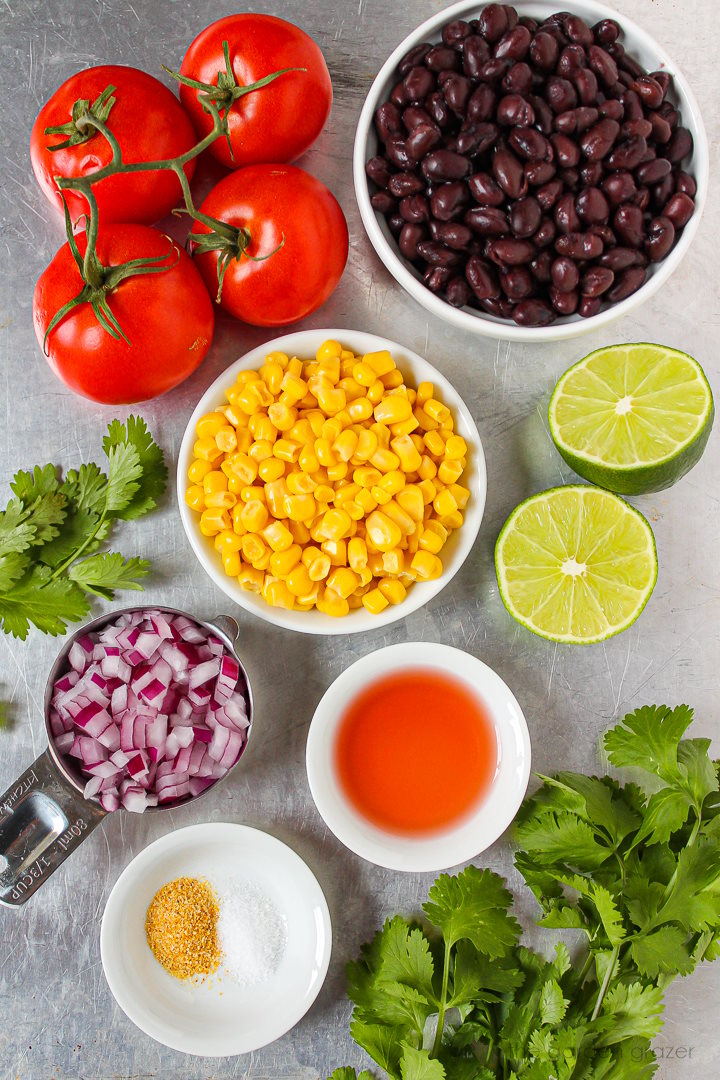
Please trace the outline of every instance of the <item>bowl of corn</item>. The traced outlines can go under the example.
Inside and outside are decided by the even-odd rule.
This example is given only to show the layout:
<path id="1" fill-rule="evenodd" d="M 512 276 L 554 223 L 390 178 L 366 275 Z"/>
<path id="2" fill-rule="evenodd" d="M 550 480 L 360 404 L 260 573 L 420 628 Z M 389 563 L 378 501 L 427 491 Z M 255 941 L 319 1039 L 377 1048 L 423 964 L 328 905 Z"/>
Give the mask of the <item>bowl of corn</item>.
<path id="1" fill-rule="evenodd" d="M 200 399 L 184 433 L 178 460 L 178 499 L 184 530 L 201 565 L 221 590 L 241 607 L 276 625 L 306 633 L 327 634 L 352 633 L 382 627 L 415 611 L 435 596 L 457 572 L 473 547 L 482 519 L 486 493 L 486 471 L 482 444 L 470 412 L 447 380 L 422 357 L 385 338 L 354 330 L 306 330 L 287 335 L 256 348 L 229 366 Z"/>

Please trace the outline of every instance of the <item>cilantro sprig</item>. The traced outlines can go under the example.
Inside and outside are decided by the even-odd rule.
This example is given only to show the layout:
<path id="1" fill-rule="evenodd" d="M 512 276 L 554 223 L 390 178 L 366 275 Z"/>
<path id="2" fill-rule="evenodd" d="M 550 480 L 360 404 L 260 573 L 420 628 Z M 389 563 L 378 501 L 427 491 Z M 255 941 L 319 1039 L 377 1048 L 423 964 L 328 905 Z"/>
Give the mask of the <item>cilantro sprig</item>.
<path id="1" fill-rule="evenodd" d="M 709 757 L 709 740 L 684 737 L 693 715 L 689 707 L 647 706 L 628 715 L 605 736 L 605 750 L 613 767 L 633 769 L 633 780 L 566 773 L 543 777 L 540 789 L 526 800 L 516 822 L 516 866 L 540 904 L 540 927 L 582 932 L 584 944 L 572 961 L 566 943 L 557 942 L 552 960 L 518 944 L 519 928 L 510 912 L 512 898 L 497 875 L 471 866 L 455 877 L 441 875 L 432 887 L 420 923 L 394 916 L 348 968 L 348 993 L 353 1002 L 352 1037 L 393 1080 L 643 1080 L 655 1074 L 658 1065 L 650 1044 L 662 1028 L 664 989 L 675 977 L 689 975 L 700 961 L 720 956 L 720 795 L 717 764 Z M 330 1080 L 356 1080 L 355 1069 L 339 1068 Z M 357 1080 L 374 1080 L 366 1070 Z"/>
<path id="2" fill-rule="evenodd" d="M 137 519 L 152 510 L 165 489 L 167 471 L 161 449 L 154 443 L 143 419 L 131 415 L 124 424 L 117 420 L 111 422 L 102 445 L 108 460 L 106 473 L 93 462 L 68 471 L 62 480 L 56 465 L 35 466 L 32 472 L 18 471 L 10 485 L 14 496 L 0 515 L 0 626 L 4 632 L 25 640 L 31 623 L 44 632 L 56 635 L 65 632 L 68 623 L 80 620 L 89 613 L 89 596 L 112 600 L 116 589 L 142 590 L 141 580 L 149 573 L 149 561 L 100 550 L 115 521 Z"/>

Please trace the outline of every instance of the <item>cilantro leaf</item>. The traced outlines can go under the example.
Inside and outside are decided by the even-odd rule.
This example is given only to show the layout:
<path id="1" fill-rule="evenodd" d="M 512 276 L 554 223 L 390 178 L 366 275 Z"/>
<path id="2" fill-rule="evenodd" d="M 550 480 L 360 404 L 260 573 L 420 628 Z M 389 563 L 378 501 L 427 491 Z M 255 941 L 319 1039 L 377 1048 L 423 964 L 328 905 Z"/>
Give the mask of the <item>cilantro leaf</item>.
<path id="1" fill-rule="evenodd" d="M 142 474 L 142 468 L 137 450 L 131 444 L 123 443 L 112 446 L 108 454 L 108 480 L 105 495 L 105 515 L 117 518 L 123 510 L 128 507 L 131 501 L 139 489 L 139 480 Z"/>
<path id="2" fill-rule="evenodd" d="M 490 957 L 500 957 L 516 943 L 520 932 L 518 924 L 508 911 L 512 898 L 499 877 L 488 870 L 478 870 L 475 866 L 470 866 L 455 877 L 444 874 L 439 876 L 429 891 L 429 900 L 422 906 L 429 920 L 442 931 L 448 948 L 464 937 L 469 939 L 480 952 Z"/>
<path id="3" fill-rule="evenodd" d="M 19 499 L 11 499 L 4 512 L 0 512 L 0 554 L 25 551 L 34 544 L 36 530 L 34 525 L 28 521 L 29 511 Z"/>
<path id="4" fill-rule="evenodd" d="M 56 467 L 50 463 L 43 466 L 35 466 L 32 473 L 18 471 L 10 484 L 11 489 L 17 497 L 22 501 L 25 506 L 29 506 L 39 498 L 56 493 L 59 489 L 59 484 Z"/>
<path id="5" fill-rule="evenodd" d="M 675 880 L 669 895 L 649 924 L 650 927 L 666 922 L 675 922 L 688 931 L 697 932 L 707 930 L 720 923 L 720 892 L 717 885 L 720 880 L 720 846 L 716 840 L 702 837 L 692 846 L 686 847 L 678 856 Z"/>
<path id="6" fill-rule="evenodd" d="M 402 1080 L 446 1080 L 446 1072 L 439 1060 L 430 1058 L 429 1051 L 416 1049 L 408 1044 L 403 1044 L 400 1068 Z"/>
<path id="7" fill-rule="evenodd" d="M 551 812 L 522 820 L 516 828 L 516 838 L 528 852 L 536 855 L 543 864 L 561 861 L 582 870 L 595 870 L 611 856 L 610 848 L 599 843 L 595 834 L 588 824 L 569 812 Z"/>
<path id="8" fill-rule="evenodd" d="M 8 589 L 0 594 L 0 616 L 3 631 L 24 640 L 31 623 L 44 632 L 54 635 L 64 633 L 68 622 L 81 620 L 88 612 L 89 606 L 83 591 L 73 582 L 62 576 L 52 580 L 50 570 L 46 567 L 36 565 Z"/>
<path id="9" fill-rule="evenodd" d="M 648 935 L 636 937 L 630 947 L 632 957 L 638 969 L 643 975 L 653 979 L 661 975 L 687 975 L 693 970 L 694 963 L 687 945 L 687 934 L 675 926 L 665 925 Z"/>
<path id="10" fill-rule="evenodd" d="M 405 1033 L 403 1028 L 368 1022 L 353 1016 L 350 1027 L 351 1034 L 356 1043 L 363 1049 L 395 1080 L 400 1080 L 400 1065 L 401 1043 Z"/>
<path id="11" fill-rule="evenodd" d="M 396 916 L 388 925 L 388 931 L 384 938 L 382 958 L 379 975 L 383 980 L 399 982 L 418 991 L 431 1002 L 437 1002 L 433 987 L 433 962 L 427 939 L 419 928 L 411 930 L 402 918 Z"/>
<path id="12" fill-rule="evenodd" d="M 693 710 L 684 704 L 671 709 L 667 706 L 645 706 L 626 716 L 622 722 L 606 734 L 604 741 L 605 749 L 612 764 L 619 767 L 636 767 L 656 775 L 670 784 L 679 778 L 678 759 L 678 744 L 692 720 Z"/>
<path id="13" fill-rule="evenodd" d="M 592 887 L 590 895 L 599 915 L 603 928 L 611 944 L 616 945 L 621 943 L 626 936 L 622 921 L 622 917 L 610 892 L 602 885 L 595 882 Z"/>
<path id="14" fill-rule="evenodd" d="M 540 997 L 539 1010 L 540 1020 L 543 1025 L 557 1025 L 564 1018 L 569 1002 L 563 995 L 562 989 L 556 980 L 551 979 L 543 984 Z"/>
<path id="15" fill-rule="evenodd" d="M 68 577 L 77 583 L 86 591 L 108 600 L 113 600 L 115 589 L 141 590 L 142 588 L 137 579 L 146 577 L 149 572 L 150 564 L 147 560 L 136 558 L 124 559 L 121 554 L 109 552 L 94 555 L 73 564 L 68 571 Z"/>
<path id="16" fill-rule="evenodd" d="M 448 1007 L 456 1007 L 468 1004 L 480 997 L 482 992 L 490 991 L 499 994 L 506 993 L 518 988 L 523 983 L 523 974 L 512 959 L 499 958 L 491 959 L 481 952 L 468 940 L 462 940 L 457 943 L 453 976 L 453 989 L 448 1001 Z"/>
<path id="17" fill-rule="evenodd" d="M 598 1041 L 598 1046 L 610 1046 L 631 1037 L 654 1038 L 659 1032 L 662 1026 L 661 1014 L 664 1008 L 662 991 L 659 987 L 645 986 L 638 982 L 628 984 L 618 983 L 606 994 L 601 1009 L 601 1016 L 598 1026 L 601 1031 Z"/>
<path id="18" fill-rule="evenodd" d="M 373 1076 L 368 1070 L 363 1070 L 359 1075 L 353 1067 L 338 1067 L 333 1072 L 326 1080 L 373 1080 Z"/>
<path id="19" fill-rule="evenodd" d="M 6 554 L 0 555 L 0 594 L 8 591 L 23 575 L 29 566 L 30 560 L 27 556 L 17 552 L 11 551 Z"/>
<path id="20" fill-rule="evenodd" d="M 653 794 L 648 801 L 646 813 L 641 827 L 634 838 L 634 846 L 644 843 L 650 845 L 666 843 L 674 832 L 682 828 L 687 820 L 691 807 L 691 802 L 686 792 L 675 788 L 667 787 Z"/>
<path id="21" fill-rule="evenodd" d="M 61 489 L 68 499 L 80 510 L 100 516 L 105 509 L 106 499 L 107 477 L 96 464 L 92 463 L 82 464 L 78 470 L 69 470 Z"/>
<path id="22" fill-rule="evenodd" d="M 142 417 L 130 415 L 124 425 L 116 419 L 109 426 L 107 435 L 103 441 L 103 447 L 109 458 L 113 448 L 126 444 L 132 446 L 136 450 L 141 470 L 138 486 L 129 502 L 117 513 L 118 517 L 125 519 L 135 519 L 154 509 L 158 500 L 164 492 L 167 478 L 167 469 L 162 451 L 153 440 Z"/>
<path id="23" fill-rule="evenodd" d="M 94 531 L 99 521 L 98 515 L 86 509 L 72 505 L 63 524 L 58 536 L 46 543 L 38 553 L 39 560 L 46 565 L 54 568 L 68 561 L 80 548 L 84 543 L 88 535 Z M 84 549 L 89 553 L 96 544 L 90 544 Z M 96 534 L 96 540 L 100 539 L 99 530 Z M 108 521 L 108 530 L 110 525 Z"/>

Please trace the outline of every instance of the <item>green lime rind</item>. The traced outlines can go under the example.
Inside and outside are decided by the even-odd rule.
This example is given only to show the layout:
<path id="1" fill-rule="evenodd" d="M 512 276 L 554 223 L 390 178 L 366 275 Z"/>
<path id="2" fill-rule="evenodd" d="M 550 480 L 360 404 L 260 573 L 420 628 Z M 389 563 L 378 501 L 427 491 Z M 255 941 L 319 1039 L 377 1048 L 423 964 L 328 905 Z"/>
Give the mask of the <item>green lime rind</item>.
<path id="1" fill-rule="evenodd" d="M 618 494 L 637 495 L 660 491 L 673 485 L 697 464 L 705 450 L 714 422 L 714 406 L 711 388 L 700 364 L 688 354 L 662 346 L 642 342 L 595 350 L 567 370 L 559 380 L 552 394 L 548 412 L 551 435 L 558 451 L 570 467 L 585 480 Z M 594 365 L 614 356 L 629 362 L 631 351 L 644 351 L 677 375 L 681 370 L 692 378 L 678 380 L 673 391 L 671 383 L 662 388 L 662 382 L 655 381 L 660 393 L 665 399 L 667 407 L 653 406 L 653 428 L 657 428 L 665 453 L 658 452 L 647 459 L 624 462 L 612 459 L 613 441 L 608 439 L 608 420 L 619 397 L 619 390 L 603 384 L 599 392 L 604 399 L 601 403 L 591 396 L 586 398 L 587 416 L 586 432 L 591 430 L 593 421 L 597 421 L 597 443 L 606 442 L 592 453 L 585 445 L 582 449 L 569 438 L 568 425 L 558 421 L 558 410 L 571 399 L 581 403 L 584 396 L 578 385 L 589 370 L 592 378 Z M 684 408 L 677 395 L 687 397 L 689 385 L 698 402 L 694 409 Z M 684 437 L 674 438 L 674 431 L 681 421 L 688 430 Z M 638 388 L 625 385 L 624 390 L 631 397 Z M 624 372 L 627 379 L 627 368 L 616 365 L 618 378 Z M 633 423 L 635 434 L 630 433 L 631 440 L 638 435 L 636 414 Z M 637 400 L 641 406 L 644 400 L 640 394 Z M 673 410 L 672 405 L 678 403 L 680 407 Z"/>
<path id="2" fill-rule="evenodd" d="M 500 531 L 495 549 L 495 568 L 501 598 L 509 614 L 524 627 L 539 636 L 555 642 L 584 645 L 604 641 L 622 632 L 636 621 L 649 600 L 657 581 L 658 565 L 654 534 L 645 517 L 621 497 L 600 488 L 583 485 L 569 485 L 553 488 L 529 497 L 513 510 Z M 579 554 L 587 566 L 586 572 L 576 578 L 563 572 L 562 565 Z M 527 602 L 533 600 L 534 590 L 539 604 L 528 613 Z M 581 632 L 567 625 L 567 610 L 571 624 L 586 627 Z M 521 551 L 512 558 L 512 544 Z M 596 528 L 590 528 L 593 517 L 597 522 Z M 567 598 L 561 611 L 560 599 Z M 523 563 L 523 547 L 528 561 Z"/>

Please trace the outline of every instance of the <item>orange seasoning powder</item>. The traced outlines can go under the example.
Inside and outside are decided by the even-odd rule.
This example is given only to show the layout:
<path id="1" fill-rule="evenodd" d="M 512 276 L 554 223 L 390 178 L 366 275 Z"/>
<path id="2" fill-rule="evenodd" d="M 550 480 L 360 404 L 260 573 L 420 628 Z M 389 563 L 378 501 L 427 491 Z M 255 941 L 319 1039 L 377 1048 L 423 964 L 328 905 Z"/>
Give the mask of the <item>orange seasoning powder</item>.
<path id="1" fill-rule="evenodd" d="M 453 826 L 486 796 L 498 767 L 498 742 L 493 720 L 486 706 L 466 684 L 435 669 L 411 669 L 375 681 L 352 701 L 339 725 L 335 748 L 335 761 L 341 787 L 358 812 L 379 828 L 398 834 L 423 834 Z"/>
<path id="2" fill-rule="evenodd" d="M 207 881 L 189 877 L 182 877 L 167 883 L 155 895 L 148 908 L 146 918 L 146 934 L 148 945 L 159 963 L 174 977 L 181 979 L 212 974 L 218 968 L 222 953 L 218 942 L 217 925 L 220 911 L 216 894 Z"/>

